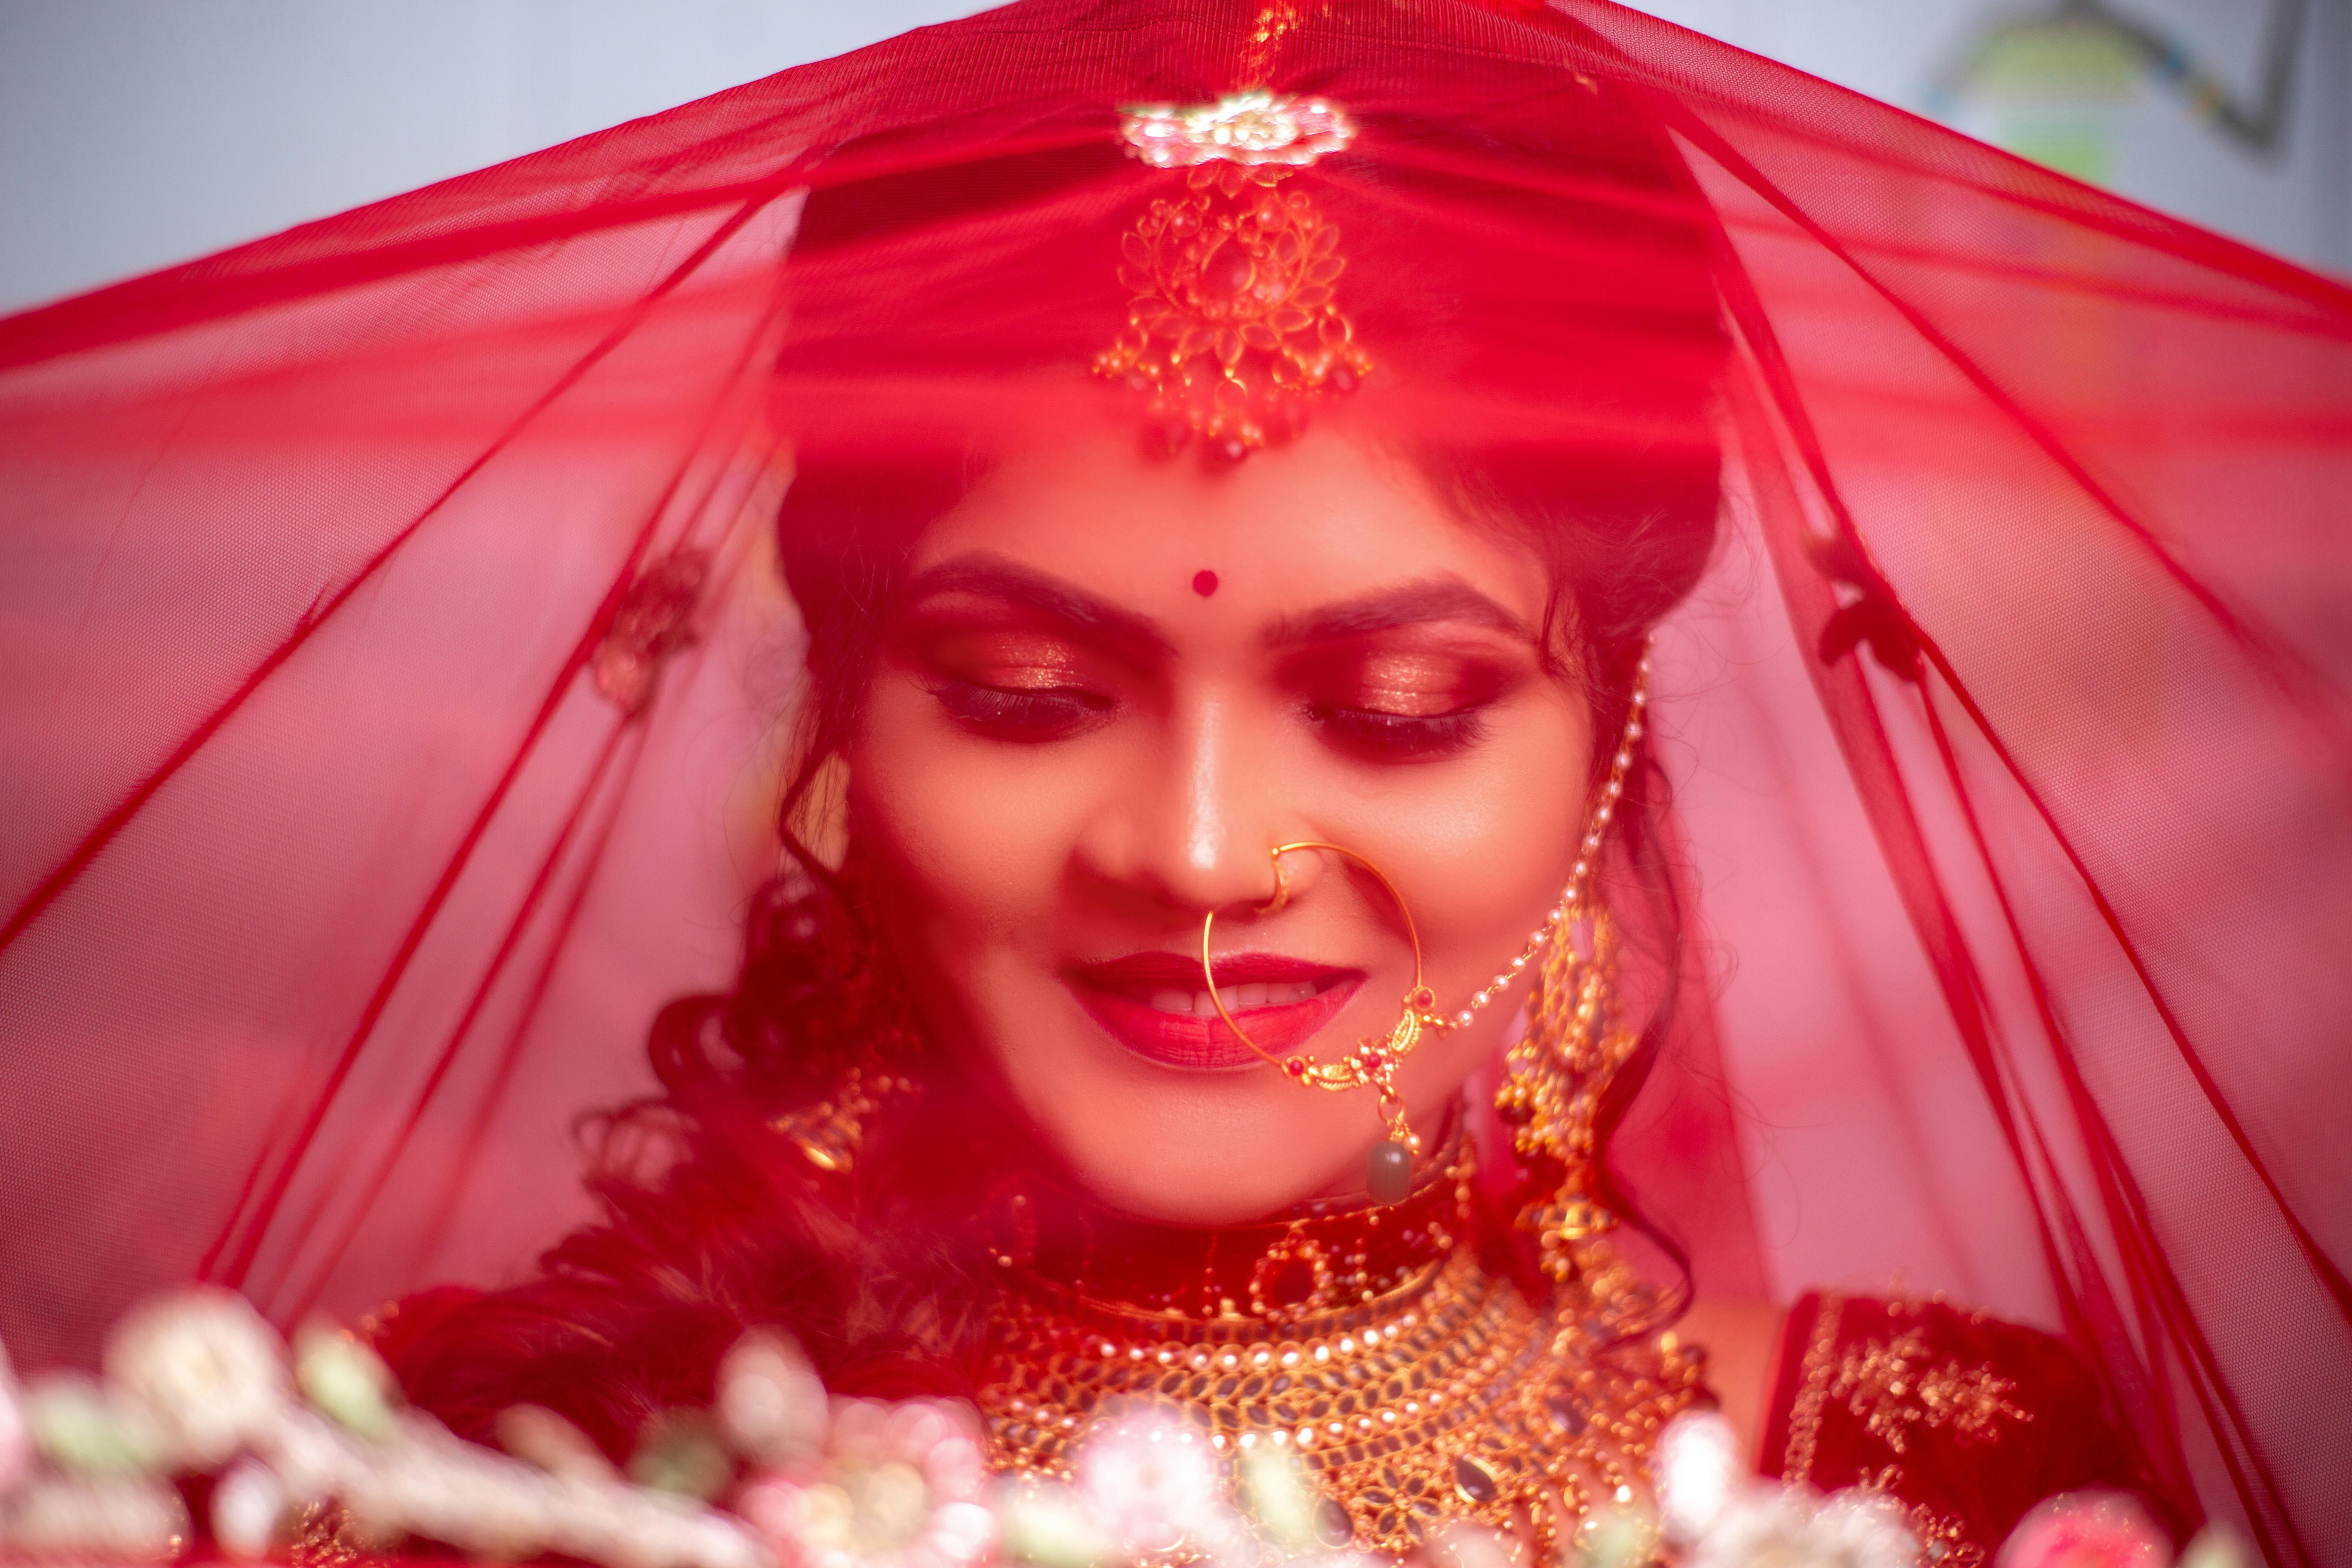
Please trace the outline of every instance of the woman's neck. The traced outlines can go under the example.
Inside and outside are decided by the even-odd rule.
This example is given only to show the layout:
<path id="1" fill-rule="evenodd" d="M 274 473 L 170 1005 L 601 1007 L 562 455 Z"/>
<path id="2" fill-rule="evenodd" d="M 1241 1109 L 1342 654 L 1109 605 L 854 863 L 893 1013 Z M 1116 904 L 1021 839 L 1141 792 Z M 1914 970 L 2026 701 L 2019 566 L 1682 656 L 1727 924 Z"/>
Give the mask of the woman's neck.
<path id="1" fill-rule="evenodd" d="M 1458 1134 L 1439 1150 L 1405 1201 L 1383 1207 L 1362 1198 L 1314 1200 L 1257 1222 L 1219 1226 L 1179 1226 L 1113 1213 L 1055 1184 L 1038 1179 L 1018 1184 L 992 1203 L 991 1257 L 1007 1280 L 1031 1291 L 1146 1318 L 1199 1322 L 1255 1322 L 1268 1328 L 1386 1297 L 1428 1279 L 1469 1233 L 1473 1157 Z"/>

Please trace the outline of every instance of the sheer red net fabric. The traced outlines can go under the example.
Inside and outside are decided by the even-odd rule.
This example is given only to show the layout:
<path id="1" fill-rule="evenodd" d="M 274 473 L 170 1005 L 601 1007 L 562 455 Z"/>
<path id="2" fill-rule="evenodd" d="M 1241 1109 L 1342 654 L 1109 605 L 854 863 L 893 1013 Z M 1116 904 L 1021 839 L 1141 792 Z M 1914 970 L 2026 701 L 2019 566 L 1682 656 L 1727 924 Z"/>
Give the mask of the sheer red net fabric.
<path id="1" fill-rule="evenodd" d="M 2352 1487 L 2338 1462 L 2352 1400 L 2352 1156 L 2343 1137 L 2352 862 L 2345 496 L 2352 493 L 2352 294 L 2329 282 L 1709 40 L 1599 3 L 1520 10 L 1429 2 L 1299 7 L 1257 44 L 1267 86 L 1343 104 L 1361 138 L 1296 180 L 1342 230 L 1348 305 L 1376 366 L 1339 416 L 1399 442 L 1504 441 L 1593 466 L 1687 438 L 1696 409 L 1722 463 L 1722 536 L 1705 580 L 1660 633 L 1653 754 L 1674 783 L 1667 832 L 1696 901 L 1672 1046 L 1616 1141 L 1619 1173 L 1710 1290 L 1933 1289 L 2072 1336 L 2161 1472 L 2286 1563 L 2352 1555 Z M 138 1295 L 194 1275 L 236 1284 L 279 1318 L 363 1309 L 435 1280 L 499 1281 L 587 1215 L 575 1121 L 653 1088 L 643 1041 L 663 1000 L 730 983 L 744 900 L 776 868 L 776 795 L 805 637 L 778 576 L 772 523 L 801 453 L 897 453 L 1136 415 L 1086 367 L 1126 322 L 1118 237 L 1169 176 L 1118 155 L 1118 105 L 1210 100 L 1239 85 L 1256 11 L 1162 0 L 1037 0 L 779 76 L 549 152 L 0 323 L 0 1337 L 24 1364 L 78 1358 Z M 889 222 L 800 223 L 835 190 L 920 190 Z"/>

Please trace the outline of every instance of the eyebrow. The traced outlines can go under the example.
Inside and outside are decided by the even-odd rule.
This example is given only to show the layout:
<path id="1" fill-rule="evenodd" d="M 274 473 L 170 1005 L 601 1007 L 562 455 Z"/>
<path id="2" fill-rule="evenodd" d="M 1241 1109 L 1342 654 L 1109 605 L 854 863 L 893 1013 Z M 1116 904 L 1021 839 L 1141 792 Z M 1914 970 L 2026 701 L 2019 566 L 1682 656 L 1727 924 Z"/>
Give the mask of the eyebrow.
<path id="1" fill-rule="evenodd" d="M 1532 643 L 1536 635 L 1520 617 L 1458 577 L 1445 574 L 1327 605 L 1278 624 L 1269 634 L 1268 642 L 1279 646 L 1340 640 L 1416 625 L 1447 621 L 1487 626 Z"/>
<path id="2" fill-rule="evenodd" d="M 1153 620 L 1054 577 L 982 551 L 955 558 L 919 574 L 907 586 L 905 603 L 910 608 L 929 598 L 948 594 L 962 594 L 1005 602 L 1060 623 L 1073 630 L 1134 653 L 1164 656 L 1174 649 Z"/>

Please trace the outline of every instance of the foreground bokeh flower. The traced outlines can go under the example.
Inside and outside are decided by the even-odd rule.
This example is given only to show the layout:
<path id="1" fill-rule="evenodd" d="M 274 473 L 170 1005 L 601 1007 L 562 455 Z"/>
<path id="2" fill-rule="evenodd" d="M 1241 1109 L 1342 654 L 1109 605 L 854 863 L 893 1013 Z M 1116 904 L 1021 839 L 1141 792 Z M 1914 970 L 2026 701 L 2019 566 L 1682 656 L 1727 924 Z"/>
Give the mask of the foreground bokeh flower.
<path id="1" fill-rule="evenodd" d="M 259 1559 L 274 1546 L 290 1502 L 287 1489 L 276 1472 L 260 1461 L 247 1459 L 233 1467 L 214 1488 L 209 1509 L 215 1541 L 230 1556 Z"/>
<path id="2" fill-rule="evenodd" d="M 1687 1568 L 1751 1568 L 1767 1563 L 1776 1568 L 1916 1568 L 1922 1555 L 1897 1507 L 1881 1496 L 1848 1489 L 1822 1500 L 1801 1489 L 1760 1487 L 1737 1493 L 1687 1554 Z"/>
<path id="3" fill-rule="evenodd" d="M 771 1467 L 792 1465 L 814 1456 L 828 1425 L 828 1401 L 823 1384 L 795 1343 L 779 1332 L 757 1330 L 734 1345 L 719 1368 L 716 1414 L 722 1430 L 738 1449 L 755 1463 Z"/>
<path id="4" fill-rule="evenodd" d="M 5 1497 L 27 1473 L 33 1455 L 31 1436 L 20 1399 L 20 1392 L 5 1349 L 0 1349 L 0 1497 Z"/>
<path id="5" fill-rule="evenodd" d="M 1146 1412 L 1104 1426 L 1090 1436 L 1076 1462 L 1078 1491 L 1093 1521 L 1129 1556 L 1141 1556 L 1206 1545 L 1226 1531 L 1214 1458 L 1205 1439 L 1190 1425 L 1164 1412 Z"/>
<path id="6" fill-rule="evenodd" d="M 353 1433 L 373 1440 L 387 1440 L 396 1432 L 395 1412 L 400 1402 L 396 1381 L 382 1359 L 350 1332 L 314 1321 L 297 1333 L 293 1349 L 296 1384 L 309 1403 Z"/>
<path id="7" fill-rule="evenodd" d="M 205 1468 L 219 1465 L 242 1448 L 261 1446 L 278 1429 L 292 1392 L 282 1341 L 242 1297 L 224 1290 L 199 1288 L 142 1305 L 121 1321 L 107 1346 L 104 1364 L 110 1379 L 155 1415 L 179 1464 Z"/>
<path id="8" fill-rule="evenodd" d="M 188 1521 L 184 1503 L 175 1490 L 160 1481 L 135 1477 L 82 1478 L 53 1475 L 35 1478 L 10 1497 L 0 1517 L 0 1556 L 81 1554 L 133 1561 L 163 1558 L 178 1552 L 187 1542 Z"/>
<path id="9" fill-rule="evenodd" d="M 89 1477 L 145 1474 L 165 1467 L 167 1443 L 152 1414 L 119 1391 L 80 1373 L 58 1371 L 37 1378 L 21 1394 L 20 1415 L 33 1452 L 64 1472 Z"/>
<path id="10" fill-rule="evenodd" d="M 2135 1500 L 2116 1493 L 2090 1492 L 2060 1495 L 2037 1506 L 2021 1521 L 2000 1552 L 1997 1568 L 2168 1568 L 2172 1561 L 2169 1542 Z"/>
<path id="11" fill-rule="evenodd" d="M 964 1568 L 987 1555 L 996 1542 L 996 1521 L 982 1500 L 987 1476 L 980 1439 L 964 1415 L 953 1407 L 923 1400 L 894 1405 L 849 1399 L 834 1405 L 825 1457 L 804 1479 L 774 1473 L 752 1481 L 738 1498 L 738 1509 L 788 1561 L 813 1568 Z"/>
<path id="12" fill-rule="evenodd" d="M 1716 1523 L 1743 1488 L 1746 1479 L 1739 1438 L 1727 1419 L 1713 1411 L 1692 1410 L 1676 1416 L 1660 1434 L 1654 1466 L 1660 1499 L 1659 1523 L 1668 1539 L 1679 1542 L 1696 1540 Z"/>

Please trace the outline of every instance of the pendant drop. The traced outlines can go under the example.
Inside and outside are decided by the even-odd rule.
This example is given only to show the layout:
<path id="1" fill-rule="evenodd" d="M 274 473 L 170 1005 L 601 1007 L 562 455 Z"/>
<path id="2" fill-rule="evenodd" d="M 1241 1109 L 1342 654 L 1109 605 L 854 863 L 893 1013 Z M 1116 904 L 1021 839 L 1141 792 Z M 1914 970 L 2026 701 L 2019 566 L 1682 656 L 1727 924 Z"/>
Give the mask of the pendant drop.
<path id="1" fill-rule="evenodd" d="M 1411 1194 L 1412 1183 L 1412 1152 L 1405 1144 L 1392 1138 L 1375 1144 L 1370 1152 L 1367 1173 L 1368 1190 L 1373 1202 L 1383 1206 L 1391 1206 L 1402 1203 Z"/>

